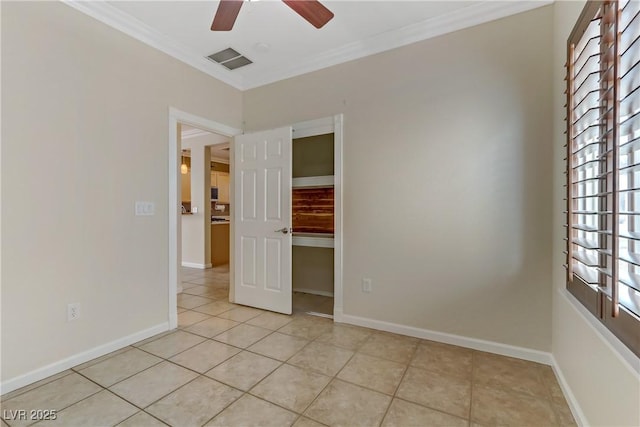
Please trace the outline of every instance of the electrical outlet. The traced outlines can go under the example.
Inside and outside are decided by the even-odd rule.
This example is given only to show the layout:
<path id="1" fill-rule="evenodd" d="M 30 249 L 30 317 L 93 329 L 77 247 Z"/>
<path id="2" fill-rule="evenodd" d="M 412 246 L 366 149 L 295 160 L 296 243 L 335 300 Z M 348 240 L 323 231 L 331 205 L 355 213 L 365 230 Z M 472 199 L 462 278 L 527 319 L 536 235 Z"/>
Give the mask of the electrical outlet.
<path id="1" fill-rule="evenodd" d="M 69 303 L 67 309 L 67 318 L 68 322 L 74 321 L 80 318 L 80 303 Z"/>
<path id="2" fill-rule="evenodd" d="M 373 292 L 372 291 L 372 280 L 369 278 L 362 278 L 362 292 L 369 293 Z"/>

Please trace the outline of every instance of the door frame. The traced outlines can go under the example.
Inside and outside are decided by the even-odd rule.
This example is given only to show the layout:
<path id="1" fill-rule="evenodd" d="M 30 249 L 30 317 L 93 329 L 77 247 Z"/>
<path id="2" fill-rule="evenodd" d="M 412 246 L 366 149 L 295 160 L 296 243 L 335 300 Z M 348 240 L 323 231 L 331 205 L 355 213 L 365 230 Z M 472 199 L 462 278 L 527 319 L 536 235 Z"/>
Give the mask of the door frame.
<path id="1" fill-rule="evenodd" d="M 334 322 L 342 322 L 343 318 L 343 204 L 343 114 L 338 114 L 333 116 L 298 123 L 293 125 L 293 139 L 326 134 L 330 133 L 334 133 L 334 254 L 334 303 L 333 318 Z"/>
<path id="2" fill-rule="evenodd" d="M 196 115 L 194 115 L 170 106 L 169 111 L 169 141 L 168 145 L 169 151 L 168 162 L 169 194 L 168 203 L 169 219 L 168 223 L 169 241 L 169 249 L 168 253 L 169 269 L 168 297 L 169 329 L 175 329 L 177 325 L 177 293 L 182 291 L 180 278 L 181 226 L 181 210 L 180 164 L 181 144 L 178 135 L 178 124 L 182 123 L 232 138 L 243 131 Z"/>

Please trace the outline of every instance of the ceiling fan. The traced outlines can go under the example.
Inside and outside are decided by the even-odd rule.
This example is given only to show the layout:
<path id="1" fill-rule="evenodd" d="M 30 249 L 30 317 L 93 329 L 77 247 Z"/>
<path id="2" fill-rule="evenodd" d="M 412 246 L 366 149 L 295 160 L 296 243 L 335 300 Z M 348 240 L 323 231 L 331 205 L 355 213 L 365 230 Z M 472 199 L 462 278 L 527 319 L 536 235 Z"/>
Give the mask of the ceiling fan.
<path id="1" fill-rule="evenodd" d="M 318 29 L 322 27 L 334 17 L 334 14 L 317 0 L 281 0 L 308 22 Z M 221 0 L 211 26 L 211 31 L 231 31 L 239 13 L 243 0 Z"/>

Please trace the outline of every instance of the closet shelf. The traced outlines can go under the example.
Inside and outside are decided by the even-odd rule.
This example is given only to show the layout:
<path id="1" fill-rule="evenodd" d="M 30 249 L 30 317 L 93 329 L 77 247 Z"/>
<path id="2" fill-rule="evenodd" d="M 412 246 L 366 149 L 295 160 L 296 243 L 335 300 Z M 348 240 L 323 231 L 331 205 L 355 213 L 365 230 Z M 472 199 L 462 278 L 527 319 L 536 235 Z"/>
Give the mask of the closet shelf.
<path id="1" fill-rule="evenodd" d="M 295 246 L 317 247 L 328 248 L 334 248 L 334 235 L 332 234 L 301 233 L 294 233 L 292 237 L 292 245 Z"/>
<path id="2" fill-rule="evenodd" d="M 334 175 L 329 175 L 327 176 L 301 177 L 292 179 L 292 188 L 313 187 L 325 187 L 334 185 Z"/>

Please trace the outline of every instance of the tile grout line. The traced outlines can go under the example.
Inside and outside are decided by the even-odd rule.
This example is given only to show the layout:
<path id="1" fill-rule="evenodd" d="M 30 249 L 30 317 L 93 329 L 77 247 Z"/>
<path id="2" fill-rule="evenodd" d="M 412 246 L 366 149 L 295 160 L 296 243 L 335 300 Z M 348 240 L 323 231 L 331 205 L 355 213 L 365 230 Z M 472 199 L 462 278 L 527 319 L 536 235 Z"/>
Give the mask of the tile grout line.
<path id="1" fill-rule="evenodd" d="M 138 406 L 121 397 L 120 395 L 116 394 L 87 377 L 78 372 L 75 372 L 79 375 L 98 386 L 100 390 L 85 397 L 64 408 L 56 412 L 61 414 L 61 412 L 74 406 L 92 397 L 93 397 L 102 392 L 105 391 L 112 394 L 121 399 L 127 403 L 133 405 L 135 408 L 140 409 Z M 121 422 L 125 420 L 121 420 Z"/>
<path id="2" fill-rule="evenodd" d="M 83 373 L 79 371 L 73 371 L 90 381 L 107 390 L 111 387 L 129 379 L 138 374 L 148 370 L 162 363 L 165 359 L 155 356 L 159 358 L 160 360 L 145 368 L 118 381 L 114 383 L 109 386 L 104 386 L 98 383 L 94 380 Z M 146 353 L 149 354 L 151 353 Z M 96 365 L 91 365 L 94 366 Z"/>
<path id="3" fill-rule="evenodd" d="M 163 424 L 168 425 L 163 421 L 151 414 L 142 409 L 140 409 L 140 410 L 123 420 L 119 422 L 119 423 L 115 425 L 116 427 L 130 419 L 136 416 L 141 413 L 143 413 L 157 420 Z"/>
<path id="4" fill-rule="evenodd" d="M 198 374 L 196 377 L 179 387 L 154 401 L 146 406 L 142 410 L 152 416 L 158 419 L 164 423 L 171 426 L 169 423 L 155 416 L 151 413 L 146 410 L 155 404 L 172 394 L 192 383 L 199 379 L 201 377 L 211 380 L 216 381 L 202 374 Z M 202 425 L 206 424 L 214 418 L 229 406 L 234 403 L 241 398 L 244 394 L 241 394 L 238 398 L 233 400 L 222 409 L 218 412 L 210 419 L 203 424 Z M 242 393 L 245 393 L 240 390 L 238 390 Z"/>
<path id="5" fill-rule="evenodd" d="M 460 415 L 445 411 L 445 410 L 432 407 L 419 402 L 413 401 L 407 398 L 398 396 L 396 394 L 395 398 L 429 409 L 435 411 L 455 417 L 461 419 L 469 421 L 471 420 L 466 419 L 461 416 Z M 419 367 L 413 366 L 408 366 L 407 372 L 409 368 L 410 368 L 425 372 L 429 374 L 436 372 L 430 370 Z"/>
<path id="6" fill-rule="evenodd" d="M 325 374 L 319 374 L 330 378 L 330 379 L 320 392 L 316 396 L 301 412 L 297 412 L 291 409 L 286 408 L 274 402 L 269 401 L 259 396 L 249 393 L 254 389 L 284 365 L 290 366 L 299 369 L 304 369 L 287 363 L 289 360 L 302 351 L 319 337 L 322 333 L 315 338 L 311 340 L 297 336 L 287 334 L 283 332 L 279 333 L 296 338 L 304 339 L 308 342 L 297 351 L 287 358 L 284 362 L 280 361 L 281 365 L 259 381 L 246 392 L 248 394 L 264 401 L 275 405 L 299 415 L 295 422 L 304 415 L 304 411 L 309 408 L 332 381 L 334 377 L 331 377 Z M 295 320 L 292 320 L 277 330 L 273 331 L 271 335 L 293 322 Z M 317 420 L 308 417 L 306 417 L 315 421 Z"/>
<path id="7" fill-rule="evenodd" d="M 201 373 L 195 370 L 185 366 L 181 365 L 166 358 L 162 358 L 164 361 L 190 371 L 198 375 L 199 376 L 181 386 L 159 399 L 145 407 L 147 408 L 158 401 L 181 388 L 190 383 L 196 379 L 200 376 L 204 377 L 211 380 L 216 381 L 222 384 L 227 385 L 245 394 L 245 391 L 231 385 L 223 383 L 213 378 L 209 377 L 204 373 Z M 237 349 L 241 351 L 215 365 L 211 368 L 207 370 L 207 372 L 230 359 L 239 354 L 244 350 L 241 348 L 224 343 L 223 344 L 228 345 Z M 191 349 L 195 346 L 193 346 L 185 350 L 170 357 L 174 357 L 182 353 Z M 206 340 L 196 345 L 196 346 L 207 341 Z M 210 341 L 219 342 L 211 339 L 209 339 Z"/>
<path id="8" fill-rule="evenodd" d="M 470 385 L 469 407 L 468 416 L 468 424 L 471 425 L 472 421 L 473 398 L 474 382 L 475 384 L 474 378 L 476 366 L 476 357 L 475 351 L 471 351 L 471 362 Z"/>
<path id="9" fill-rule="evenodd" d="M 43 386 L 47 385 L 64 378 L 74 373 L 94 384 L 101 389 L 84 397 L 70 404 L 59 409 L 55 408 L 57 413 L 61 412 L 75 405 L 92 397 L 105 390 L 119 397 L 120 396 L 112 392 L 98 383 L 72 368 L 70 368 L 71 373 L 46 383 L 20 394 L 14 397 L 22 395 L 40 388 Z M 24 426 L 27 427 L 38 423 L 41 421 L 36 421 Z M 1 419 L 10 425 L 7 420 L 3 418 Z M 124 399 L 128 403 L 133 404 L 125 399 Z M 138 408 L 135 404 L 134 406 Z M 111 356 L 113 357 L 117 355 Z"/>
<path id="10" fill-rule="evenodd" d="M 331 377 L 332 378 L 330 382 L 337 378 L 339 374 L 355 355 L 356 354 L 367 354 L 365 353 L 360 353 L 359 351 L 362 346 L 361 344 L 359 347 L 354 350 L 353 350 L 349 348 L 344 348 L 348 350 L 354 351 L 354 353 L 351 357 L 345 364 L 338 372 L 337 374 Z M 315 342 L 322 343 L 322 341 L 318 341 L 319 339 L 323 334 L 319 334 L 321 335 L 317 336 L 311 340 L 296 353 L 295 353 L 286 360 L 285 363 L 288 364 L 287 362 L 293 357 L 301 351 L 305 349 L 311 342 Z M 411 362 L 408 363 L 410 364 L 405 365 L 405 370 L 403 374 L 403 377 L 396 388 L 396 390 L 394 393 L 395 398 L 399 397 L 395 396 L 397 394 L 397 390 L 402 382 L 406 373 L 411 366 Z M 348 383 L 371 390 L 376 392 L 380 392 L 377 390 L 369 389 L 368 387 L 364 387 L 358 384 L 355 384 L 345 380 L 341 380 Z M 447 414 L 447 413 L 438 410 L 433 408 L 430 408 L 421 404 L 417 404 L 420 406 L 426 407 L 433 410 Z M 343 348 L 345 347 L 343 347 L 335 345 L 332 343 L 323 343 L 325 344 L 332 345 L 336 347 Z M 300 336 L 287 334 L 284 332 L 278 332 L 288 335 L 301 338 Z M 379 359 L 388 360 L 392 360 L 383 357 Z M 469 414 L 468 422 L 472 418 Z M 248 351 L 253 352 L 247 348 L 246 351 Z M 457 414 L 453 416 L 459 417 Z M 415 351 L 414 353 L 414 358 L 415 356 Z M 452 415 L 454 414 L 448 414 L 448 415 Z M 375 357 L 379 357 L 377 356 L 372 356 Z M 398 399 L 405 400 L 400 398 Z M 287 325 L 283 325 L 283 327 L 285 326 Z M 264 356 L 266 355 L 262 355 L 260 356 Z M 471 384 L 472 388 L 473 384 Z M 313 404 L 313 402 L 309 405 Z M 308 409 L 308 407 L 304 409 Z M 321 390 L 320 395 L 322 392 Z M 473 381 L 470 382 L 473 383 Z M 550 403 L 552 403 L 551 400 Z M 280 330 L 275 330 L 278 331 Z M 303 416 L 305 415 L 300 415 Z"/>
<path id="11" fill-rule="evenodd" d="M 303 414 L 304 410 L 301 412 L 297 412 L 294 410 L 283 406 L 278 403 L 270 401 L 257 395 L 251 393 L 251 391 L 284 365 L 295 367 L 301 370 L 301 368 L 291 365 L 286 362 L 305 348 L 314 341 L 308 340 L 308 342 L 296 352 L 292 355 L 285 361 L 283 361 L 264 355 L 249 350 L 249 347 L 265 339 L 269 336 L 273 335 L 278 330 L 272 330 L 271 333 L 245 348 L 240 351 L 246 351 L 252 354 L 259 355 L 257 356 L 265 357 L 280 363 L 280 365 L 274 369 L 268 374 L 262 378 L 250 388 L 246 391 L 240 390 L 243 394 L 237 399 L 230 403 L 225 409 L 231 405 L 239 400 L 246 395 L 248 395 L 272 405 L 274 405 L 292 413 L 298 415 L 294 423 L 300 418 L 304 416 Z M 219 382 L 223 384 L 228 385 L 236 389 L 238 389 L 235 387 L 213 378 L 211 379 Z M 221 411 L 213 417 L 207 423 L 211 421 L 223 411 Z M 205 374 L 201 374 L 208 378 L 211 378 Z M 216 365 L 213 369 L 217 366 L 225 362 L 221 362 L 220 364 Z M 301 337 L 292 336 L 295 338 L 299 338 Z M 287 325 L 283 325 L 282 328 Z M 306 409 L 309 407 L 305 407 L 305 411 Z M 252 319 L 247 319 L 248 321 Z M 229 360 L 230 358 L 225 360 Z"/>
<path id="12" fill-rule="evenodd" d="M 556 420 L 557 425 L 562 425 L 561 418 L 559 412 L 556 408 L 553 395 L 547 381 L 543 375 L 542 370 L 538 376 L 547 392 L 547 398 L 548 402 Z M 556 381 L 555 373 L 552 372 Z M 573 418 L 573 413 L 572 416 Z"/>
<path id="13" fill-rule="evenodd" d="M 166 358 L 159 356 L 153 355 L 161 359 L 161 361 L 153 365 L 134 374 L 127 378 L 128 379 L 138 374 L 148 370 L 155 366 L 159 365 L 163 362 L 169 363 L 197 374 L 193 379 L 180 386 L 155 400 L 144 407 L 139 406 L 117 393 L 96 383 L 96 384 L 109 392 L 113 394 L 142 411 L 164 423 L 165 422 L 152 414 L 146 411 L 146 409 L 175 392 L 181 389 L 201 377 L 214 381 L 218 382 L 223 385 L 228 386 L 237 390 L 242 393 L 239 397 L 231 402 L 215 415 L 216 416 L 225 409 L 236 401 L 243 396 L 246 392 L 235 387 L 221 382 L 207 376 L 203 373 L 200 373 L 194 370 L 184 366 L 177 364 Z M 117 382 L 110 386 L 111 387 L 122 382 L 127 379 L 122 380 Z M 89 380 L 95 383 L 96 382 L 87 377 L 88 381 Z M 178 354 L 183 353 L 181 352 L 169 357 L 173 357 Z M 186 351 L 194 347 L 196 346 L 183 350 Z M 78 372 L 79 375 L 85 376 Z M 153 354 L 148 352 L 146 353 L 154 355 Z M 213 367 L 220 365 L 218 364 Z M 200 343 L 195 345 L 202 344 Z M 131 415 L 134 416 L 135 414 Z"/>
<path id="14" fill-rule="evenodd" d="M 411 365 L 411 363 L 415 358 L 420 343 L 418 342 L 414 349 L 411 357 L 406 364 L 402 375 L 391 396 L 391 399 L 381 420 L 379 424 L 381 425 L 384 420 L 387 416 L 393 402 L 397 397 L 397 393 Z"/>
<path id="15" fill-rule="evenodd" d="M 290 321 L 276 329 L 267 328 L 263 326 L 247 323 L 269 311 L 262 311 L 254 316 L 242 321 L 233 320 L 218 316 L 240 308 L 244 306 L 234 304 L 228 309 L 214 315 L 197 311 L 196 309 L 205 305 L 217 302 L 225 302 L 224 299 L 219 299 L 186 293 L 186 295 L 210 300 L 207 302 L 189 309 L 179 307 L 187 312 L 198 313 L 208 316 L 208 318 L 173 330 L 158 337 L 141 345 L 146 345 L 178 332 L 183 331 L 204 340 L 166 357 L 159 356 L 139 347 L 134 344 L 115 351 L 111 356 L 82 368 L 86 369 L 108 360 L 132 349 L 137 349 L 160 359 L 156 363 L 113 384 L 110 388 L 136 375 L 153 368 L 165 361 L 171 364 L 197 374 L 194 378 L 155 400 L 145 407 L 148 408 L 170 395 L 182 389 L 202 377 L 239 391 L 240 395 L 215 414 L 208 422 L 210 422 L 232 405 L 248 395 L 297 415 L 293 424 L 305 417 L 304 413 L 313 405 L 332 383 L 339 380 L 357 387 L 391 397 L 389 403 L 378 425 L 385 421 L 395 398 L 404 401 L 445 414 L 460 418 L 460 416 L 452 414 L 415 402 L 398 397 L 397 394 L 410 369 L 423 340 L 417 340 L 411 356 L 408 362 L 404 364 L 404 370 L 400 379 L 391 395 L 338 377 L 357 355 L 363 355 L 382 360 L 399 363 L 395 360 L 364 353 L 360 350 L 377 335 L 375 329 L 354 349 L 340 346 L 330 342 L 318 341 L 322 336 L 330 331 L 323 332 L 310 339 L 279 331 L 299 319 L 309 319 L 311 315 L 294 313 Z M 308 405 L 298 412 L 258 396 L 251 394 L 251 391 L 284 365 L 291 366 L 296 368 L 326 376 L 330 379 Z M 243 352 L 246 352 L 278 362 L 277 366 L 246 391 L 206 375 L 206 373 L 225 363 Z M 289 363 L 291 359 L 308 348 L 311 343 L 315 343 L 353 352 L 351 356 L 334 375 L 327 375 L 314 369 L 296 366 Z M 169 360 L 208 341 L 223 344 L 238 350 L 237 353 L 221 361 L 203 373 Z M 276 332 L 293 338 L 302 339 L 308 341 L 284 361 L 248 349 L 271 336 Z M 267 330 L 268 334 L 243 348 L 225 342 L 219 341 L 214 338 L 243 324 Z M 65 410 L 96 395 L 102 391 L 106 391 L 116 396 L 139 410 L 122 422 L 142 412 L 160 421 L 158 418 L 106 387 L 102 386 L 72 367 L 67 374 L 33 388 L 12 396 L 10 400 L 66 377 L 73 373 L 77 374 L 98 386 L 100 390 L 87 396 L 60 410 Z M 235 325 L 210 337 L 186 330 L 188 328 L 213 318 L 235 322 Z M 560 415 L 554 405 L 553 395 L 542 372 L 537 370 L 537 380 L 544 386 L 546 399 L 551 408 L 555 420 L 559 423 Z M 472 354 L 472 362 L 469 401 L 469 408 L 467 424 L 471 423 L 474 381 L 477 358 L 475 350 Z M 516 394 L 530 398 L 541 399 L 537 395 L 516 391 Z M 204 281 L 204 284 L 194 284 L 195 286 L 210 287 L 206 282 L 211 278 L 195 278 L 195 280 Z M 390 334 L 391 336 L 402 338 L 402 335 Z M 335 327 L 336 323 L 332 321 L 331 325 Z M 428 372 L 432 371 L 415 367 Z M 503 387 L 504 391 L 512 391 Z"/>
<path id="16" fill-rule="evenodd" d="M 337 373 L 332 377 L 330 379 L 320 392 L 316 395 L 314 399 L 306 406 L 302 412 L 302 414 L 313 405 L 316 401 L 322 394 L 332 383 L 336 379 L 339 374 L 344 368 L 353 358 L 356 355 L 357 351 L 353 351 L 353 353 L 349 359 Z M 312 341 L 310 341 L 308 345 L 318 339 L 322 333 Z M 308 416 L 306 417 L 316 421 L 320 422 L 314 418 Z M 292 355 L 290 358 L 294 356 Z M 302 351 L 303 349 L 299 350 Z M 368 341 L 368 336 L 367 339 Z"/>
<path id="17" fill-rule="evenodd" d="M 29 392 L 36 390 L 46 385 L 63 378 L 75 372 L 72 367 L 68 369 L 57 374 L 56 374 L 39 381 L 44 381 L 50 378 L 60 374 L 65 371 L 69 371 L 67 374 L 63 375 L 58 378 L 52 379 L 41 384 L 37 386 L 30 388 L 33 384 L 25 386 L 19 389 L 10 392 L 5 395 L 0 396 L 0 403 L 4 403 Z M 15 396 L 10 394 L 18 392 Z M 11 397 L 6 398 L 7 394 Z M 26 389 L 23 391 L 19 390 Z M 4 418 L 1 419 L 4 420 Z"/>
<path id="18" fill-rule="evenodd" d="M 108 387 L 104 387 L 78 371 L 77 373 L 95 384 L 134 406 L 142 411 L 161 400 L 165 397 L 192 382 L 200 376 L 212 379 L 196 371 L 173 362 L 165 358 L 143 350 L 140 350 L 161 359 L 160 361 L 152 365 L 133 374 L 126 378 L 116 382 Z M 169 363 L 197 374 L 198 376 L 189 381 L 157 399 L 145 407 L 141 407 L 122 396 L 114 391 L 110 390 L 110 388 L 127 380 L 135 376 L 151 369 L 159 365 L 164 362 Z"/>

